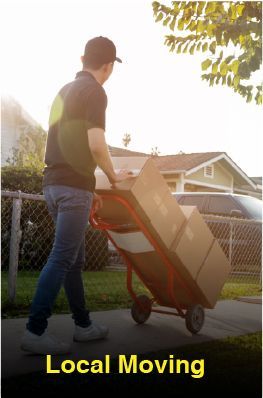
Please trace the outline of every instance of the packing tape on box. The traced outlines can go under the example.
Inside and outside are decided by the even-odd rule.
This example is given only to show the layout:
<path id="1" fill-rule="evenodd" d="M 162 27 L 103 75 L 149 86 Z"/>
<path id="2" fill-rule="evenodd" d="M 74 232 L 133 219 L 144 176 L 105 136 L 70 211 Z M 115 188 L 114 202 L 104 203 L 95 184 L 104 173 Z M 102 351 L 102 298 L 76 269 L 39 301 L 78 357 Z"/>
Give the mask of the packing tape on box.
<path id="1" fill-rule="evenodd" d="M 118 232 L 108 231 L 109 234 L 117 246 L 118 248 L 122 249 L 131 253 L 142 253 L 151 252 L 155 250 L 154 248 L 142 232 L 119 233 Z"/>

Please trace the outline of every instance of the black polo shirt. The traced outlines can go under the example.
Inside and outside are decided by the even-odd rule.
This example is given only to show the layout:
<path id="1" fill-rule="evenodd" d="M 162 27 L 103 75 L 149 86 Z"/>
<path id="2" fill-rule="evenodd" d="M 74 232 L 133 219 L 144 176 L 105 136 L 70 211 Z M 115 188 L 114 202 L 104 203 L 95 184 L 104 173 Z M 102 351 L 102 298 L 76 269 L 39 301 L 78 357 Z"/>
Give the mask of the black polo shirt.
<path id="1" fill-rule="evenodd" d="M 71 186 L 87 190 L 93 192 L 95 188 L 95 179 L 94 172 L 97 166 L 93 158 L 90 150 L 88 141 L 87 130 L 93 127 L 98 127 L 105 130 L 105 113 L 107 105 L 107 97 L 103 88 L 89 72 L 83 71 L 77 73 L 75 80 L 67 84 L 60 90 L 53 103 L 50 114 L 48 135 L 45 156 L 45 160 L 46 166 L 44 170 L 43 186 L 56 184 Z"/>

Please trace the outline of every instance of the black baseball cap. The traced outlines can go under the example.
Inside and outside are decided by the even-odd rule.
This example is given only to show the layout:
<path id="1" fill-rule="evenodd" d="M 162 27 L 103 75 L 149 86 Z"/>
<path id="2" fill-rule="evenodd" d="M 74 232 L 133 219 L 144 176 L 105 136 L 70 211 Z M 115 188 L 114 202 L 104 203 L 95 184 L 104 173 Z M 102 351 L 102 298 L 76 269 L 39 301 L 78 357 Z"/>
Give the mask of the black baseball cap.
<path id="1" fill-rule="evenodd" d="M 84 56 L 88 61 L 88 59 L 101 65 L 116 61 L 122 64 L 122 60 L 120 58 L 116 57 L 116 48 L 113 42 L 109 39 L 105 37 L 101 36 L 92 39 L 87 42 L 85 46 Z"/>

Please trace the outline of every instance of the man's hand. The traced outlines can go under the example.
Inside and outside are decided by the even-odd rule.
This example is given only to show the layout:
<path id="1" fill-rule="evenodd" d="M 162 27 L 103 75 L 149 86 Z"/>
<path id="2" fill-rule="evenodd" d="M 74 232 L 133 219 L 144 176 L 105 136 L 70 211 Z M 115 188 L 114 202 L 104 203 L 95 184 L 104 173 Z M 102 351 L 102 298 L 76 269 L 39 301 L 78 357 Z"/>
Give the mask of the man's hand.
<path id="1" fill-rule="evenodd" d="M 110 182 L 112 183 L 112 187 L 115 188 L 115 184 L 131 178 L 133 177 L 133 173 L 131 171 L 125 170 L 119 170 L 121 171 L 117 174 L 115 174 L 115 176 Z"/>
<path id="2" fill-rule="evenodd" d="M 103 207 L 103 202 L 102 197 L 95 193 L 94 192 L 93 201 L 93 208 L 95 213 Z"/>

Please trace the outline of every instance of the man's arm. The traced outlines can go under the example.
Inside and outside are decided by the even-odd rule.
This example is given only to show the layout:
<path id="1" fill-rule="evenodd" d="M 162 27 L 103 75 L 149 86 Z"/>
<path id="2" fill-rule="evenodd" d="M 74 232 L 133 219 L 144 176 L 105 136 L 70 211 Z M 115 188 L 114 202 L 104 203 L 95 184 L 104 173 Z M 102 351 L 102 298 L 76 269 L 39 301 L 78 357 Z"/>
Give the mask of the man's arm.
<path id="1" fill-rule="evenodd" d="M 119 174 L 116 174 L 114 170 L 113 165 L 105 138 L 105 133 L 103 129 L 99 128 L 92 128 L 87 131 L 90 150 L 94 159 L 97 164 L 103 171 L 106 175 L 112 184 L 119 182 L 131 177 L 131 173 L 127 171 L 123 171 Z"/>

